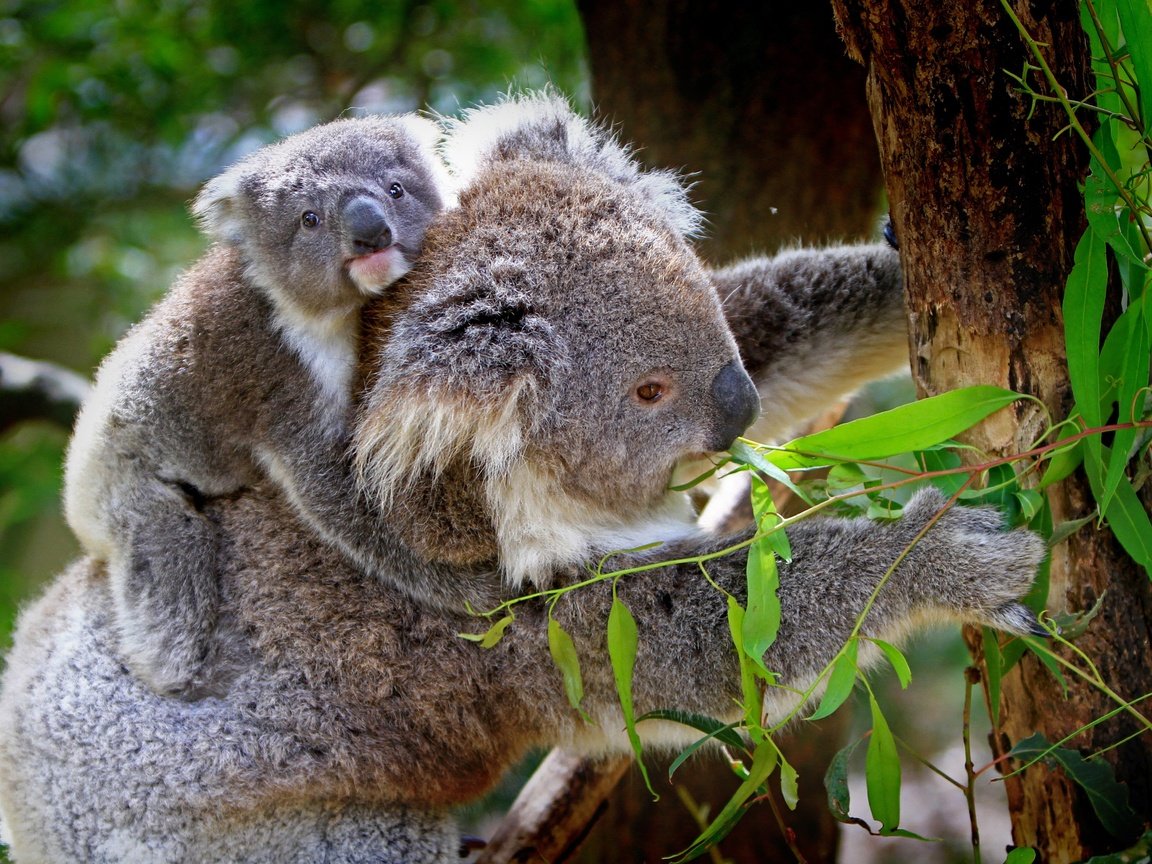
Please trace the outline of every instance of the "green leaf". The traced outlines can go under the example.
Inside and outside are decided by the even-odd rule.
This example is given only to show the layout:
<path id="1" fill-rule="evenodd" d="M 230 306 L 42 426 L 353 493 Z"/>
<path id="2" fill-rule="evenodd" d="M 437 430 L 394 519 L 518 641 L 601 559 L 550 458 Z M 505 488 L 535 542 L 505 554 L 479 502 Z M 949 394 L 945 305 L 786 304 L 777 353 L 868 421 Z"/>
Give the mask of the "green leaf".
<path id="1" fill-rule="evenodd" d="M 804 501 L 811 503 L 809 496 L 795 484 L 786 472 L 770 461 L 743 439 L 737 439 L 729 449 L 729 453 L 737 464 L 747 465 L 782 484 Z"/>
<path id="2" fill-rule="evenodd" d="M 1150 348 L 1148 329 L 1144 320 L 1147 297 L 1131 305 L 1116 322 L 1110 332 L 1101 356 L 1102 375 L 1118 384 L 1116 398 L 1118 405 L 1117 420 L 1122 423 L 1140 419 L 1138 412 L 1144 401 L 1137 396 L 1148 385 Z M 1126 481 L 1125 471 L 1138 429 L 1130 428 L 1116 431 L 1110 445 L 1111 453 L 1105 475 L 1103 494 L 1096 498 L 1102 511 L 1107 512 L 1113 494 L 1120 483 Z M 1138 413 L 1133 416 L 1134 406 Z"/>
<path id="3" fill-rule="evenodd" d="M 745 709 L 745 719 L 749 733 L 757 743 L 763 738 L 759 720 L 760 696 L 753 670 L 753 664 L 744 648 L 743 625 L 745 610 L 731 594 L 727 596 L 727 617 L 731 639 L 735 648 L 740 670 L 742 697 L 742 702 Z"/>
<path id="4" fill-rule="evenodd" d="M 814 721 L 829 716 L 836 711 L 851 694 L 856 678 L 857 670 L 858 640 L 854 637 L 846 644 L 837 657 L 828 678 L 828 683 L 817 710 L 806 719 Z"/>
<path id="5" fill-rule="evenodd" d="M 635 620 L 630 611 L 617 597 L 613 597 L 607 628 L 608 651 L 628 737 L 646 785 L 650 793 L 658 800 L 658 796 L 652 786 L 642 758 L 642 745 L 636 730 L 632 694 L 632 680 L 638 645 L 638 633 Z"/>
<path id="6" fill-rule="evenodd" d="M 989 415 L 1020 398 L 1020 394 L 990 385 L 981 385 L 952 391 L 905 405 L 794 440 L 780 450 L 769 454 L 767 458 L 782 468 L 806 467 L 844 460 L 876 460 L 915 450 L 923 450 L 940 443 L 969 428 Z"/>
<path id="7" fill-rule="evenodd" d="M 779 557 L 786 561 L 792 561 L 791 548 L 785 531 L 777 526 L 781 519 L 776 510 L 767 484 L 759 477 L 753 474 L 751 484 L 751 500 L 756 524 L 764 533 L 761 538 Z"/>
<path id="8" fill-rule="evenodd" d="M 550 617 L 548 623 L 548 640 L 550 653 L 555 664 L 562 674 L 565 691 L 569 702 L 586 723 L 592 723 L 591 719 L 581 707 L 581 702 L 584 694 L 579 661 L 573 641 L 570 636 L 555 619 Z"/>
<path id="9" fill-rule="evenodd" d="M 708 733 L 694 742 L 678 754 L 668 768 L 668 776 L 670 781 L 678 768 L 702 747 L 711 742 L 717 741 L 737 751 L 745 750 L 745 741 L 735 730 L 735 723 L 724 724 L 716 719 L 692 713 L 661 709 L 650 712 L 636 719 L 638 724 L 646 720 L 665 720 L 680 723 Z"/>
<path id="10" fill-rule="evenodd" d="M 864 820 L 850 816 L 850 792 L 848 782 L 849 764 L 852 754 L 860 742 L 856 741 L 839 750 L 830 761 L 824 780 L 829 811 L 837 821 L 844 823 L 858 824 L 871 831 L 870 827 Z"/>
<path id="11" fill-rule="evenodd" d="M 1053 622 L 1059 629 L 1061 636 L 1068 641 L 1073 641 L 1085 632 L 1103 608 L 1103 604 L 1108 592 L 1105 590 L 1100 593 L 1092 607 L 1076 613 L 1068 612 L 1062 612 L 1053 616 Z"/>
<path id="12" fill-rule="evenodd" d="M 1005 860 L 1004 864 L 1033 864 L 1036 858 L 1036 851 L 1031 847 L 1016 847 L 1009 852 Z"/>
<path id="13" fill-rule="evenodd" d="M 1087 760 L 1077 751 L 1052 745 L 1041 733 L 1037 733 L 1015 745 L 1008 754 L 1029 763 L 1040 760 L 1064 770 L 1065 774 L 1084 790 L 1099 821 L 1108 832 L 1117 838 L 1131 838 L 1139 834 L 1144 824 L 1129 804 L 1127 786 L 1116 781 L 1112 766 L 1101 758 Z"/>
<path id="14" fill-rule="evenodd" d="M 1039 485 L 1039 489 L 1044 489 L 1067 478 L 1080 466 L 1083 460 L 1083 442 L 1080 441 L 1066 449 L 1054 452 L 1048 463 Z"/>
<path id="15" fill-rule="evenodd" d="M 1023 523 L 1028 523 L 1039 513 L 1044 504 L 1043 496 L 1035 490 L 1031 489 L 1022 489 L 1015 492 L 1014 494 L 1021 512 Z"/>
<path id="16" fill-rule="evenodd" d="M 894 738 L 874 696 L 870 692 L 869 697 L 872 719 L 872 731 L 866 754 L 866 783 L 869 806 L 873 817 L 882 824 L 881 834 L 890 834 L 898 828 L 900 817 L 901 768 Z"/>
<path id="17" fill-rule="evenodd" d="M 1047 544 L 1051 549 L 1065 540 L 1081 528 L 1095 521 L 1097 517 L 1095 513 L 1078 519 L 1065 521 L 1060 523 L 1055 526 L 1050 537 L 1048 539 Z"/>
<path id="18" fill-rule="evenodd" d="M 795 810 L 799 800 L 798 783 L 798 775 L 794 767 L 785 759 L 782 753 L 779 755 L 781 772 L 780 787 L 783 800 L 790 810 Z"/>
<path id="19" fill-rule="evenodd" d="M 902 689 L 906 689 L 911 680 L 911 672 L 908 662 L 900 650 L 893 645 L 880 639 L 873 638 L 869 640 L 881 649 L 894 669 Z"/>
<path id="20" fill-rule="evenodd" d="M 746 802 L 754 795 L 774 769 L 779 757 L 779 751 L 770 739 L 764 739 L 756 748 L 748 775 L 714 820 L 696 839 L 688 849 L 678 854 L 672 864 L 679 864 L 698 856 L 724 838 L 732 829 L 743 814 Z"/>
<path id="21" fill-rule="evenodd" d="M 1094 155 L 1090 160 L 1090 172 L 1085 181 L 1085 201 L 1086 215 L 1091 231 L 1114 251 L 1118 261 L 1124 264 L 1135 264 L 1142 267 L 1141 254 L 1132 244 L 1125 226 L 1132 217 L 1130 210 L 1120 197 L 1118 189 L 1099 160 Z M 1117 124 L 1109 118 L 1103 118 L 1092 138 L 1098 152 L 1103 155 L 1109 169 L 1122 179 L 1128 173 L 1117 150 L 1116 140 Z"/>
<path id="22" fill-rule="evenodd" d="M 1112 532 L 1128 554 L 1152 576 L 1152 522 L 1132 486 L 1127 482 L 1118 484 L 1104 516 Z M 1099 497 L 1102 484 L 1101 466 L 1086 463 L 1085 467 L 1094 495 Z M 1106 456 L 1108 452 L 1107 448 L 1102 448 Z"/>
<path id="23" fill-rule="evenodd" d="M 1144 132 L 1152 131 L 1152 20 L 1146 0 L 1116 0 L 1116 6 L 1135 77 L 1139 84 L 1140 109 L 1144 123 Z"/>
<path id="24" fill-rule="evenodd" d="M 763 658 L 766 651 L 776 640 L 781 620 L 781 608 L 778 596 L 779 578 L 775 555 L 763 537 L 750 547 L 746 567 L 748 596 L 747 605 L 742 623 L 742 643 L 749 658 L 760 668 L 770 681 L 775 677 L 764 665 Z"/>
<path id="25" fill-rule="evenodd" d="M 1020 637 L 1018 641 L 1022 641 L 1045 667 L 1061 687 L 1064 698 L 1068 698 L 1069 693 L 1068 686 L 1061 667 L 1048 645 L 1044 640 L 1034 637 Z"/>
<path id="26" fill-rule="evenodd" d="M 1072 390 L 1078 407 L 1089 426 L 1097 426 L 1103 423 L 1099 377 L 1099 361 L 1101 326 L 1107 283 L 1107 261 L 1104 244 L 1091 227 L 1085 231 L 1075 250 L 1073 268 L 1068 278 L 1063 301 L 1066 353 Z"/>
<path id="27" fill-rule="evenodd" d="M 714 739 L 736 750 L 745 748 L 745 741 L 734 729 L 735 723 L 724 723 L 718 719 L 699 714 L 671 709 L 658 709 L 646 713 L 636 719 L 637 724 L 647 720 L 653 720 L 674 722 L 706 733 L 706 739 Z"/>
<path id="28" fill-rule="evenodd" d="M 1079 3 L 1081 24 L 1082 28 L 1089 37 L 1091 62 L 1096 78 L 1097 104 L 1108 111 L 1119 113 L 1124 110 L 1120 97 L 1115 91 L 1112 71 L 1107 60 L 1102 39 L 1106 40 L 1110 51 L 1113 55 L 1119 43 L 1118 18 L 1110 0 L 1096 3 L 1096 9 L 1103 33 L 1098 32 L 1096 25 L 1086 3 Z"/>
<path id="29" fill-rule="evenodd" d="M 952 450 L 944 450 L 934 449 L 917 452 L 917 457 L 923 471 L 928 472 L 958 469 L 962 461 L 958 453 Z M 931 483 L 942 492 L 950 497 L 960 491 L 967 479 L 965 474 L 951 474 L 943 476 L 931 478 Z"/>
<path id="30" fill-rule="evenodd" d="M 832 466 L 828 471 L 826 481 L 828 489 L 839 493 L 858 488 L 862 490 L 868 478 L 859 466 L 849 461 Z"/>
<path id="31" fill-rule="evenodd" d="M 461 638 L 471 641 L 478 642 L 481 648 L 489 649 L 499 643 L 509 625 L 513 622 L 514 617 L 511 613 L 496 621 L 485 633 L 478 634 L 462 633 L 456 634 Z"/>

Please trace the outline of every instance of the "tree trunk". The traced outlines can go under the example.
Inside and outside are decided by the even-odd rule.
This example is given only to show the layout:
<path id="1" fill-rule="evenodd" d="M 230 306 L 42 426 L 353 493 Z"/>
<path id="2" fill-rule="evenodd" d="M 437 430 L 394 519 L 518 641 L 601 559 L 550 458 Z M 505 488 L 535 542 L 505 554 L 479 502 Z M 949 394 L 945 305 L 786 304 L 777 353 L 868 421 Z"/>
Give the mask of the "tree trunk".
<path id="1" fill-rule="evenodd" d="M 622 139 L 635 145 L 647 165 L 697 172 L 694 198 L 708 216 L 707 236 L 697 245 L 703 256 L 717 264 L 801 240 L 808 244 L 872 235 L 880 212 L 881 174 L 865 93 L 863 70 L 845 56 L 828 4 L 770 2 L 751 4 L 641 0 L 577 0 L 587 37 L 594 103 L 601 117 L 618 125 Z M 675 791 L 662 782 L 660 802 L 655 804 L 634 770 L 620 787 L 588 840 L 581 861 L 652 862 L 688 846 L 700 829 Z M 811 862 L 834 860 L 838 843 L 837 824 L 827 811 L 820 783 L 847 720 L 838 716 L 780 742 L 801 776 L 802 796 L 798 811 L 782 810 L 800 848 Z M 721 845 L 724 858 L 735 863 L 793 859 L 767 807 L 748 817 Z M 738 783 L 722 759 L 701 757 L 680 768 L 675 783 L 716 815 Z M 652 764 L 651 776 L 667 776 L 664 765 Z"/>
<path id="2" fill-rule="evenodd" d="M 912 366 L 922 396 L 977 383 L 997 384 L 1037 396 L 1058 420 L 1067 414 L 1071 401 L 1064 354 L 1061 311 L 1063 287 L 1084 222 L 1078 183 L 1087 172 L 1086 154 L 1071 134 L 1056 136 L 1066 120 L 1058 107 L 1039 105 L 1031 117 L 1028 99 L 1015 91 L 1007 72 L 1019 72 L 1030 55 L 1002 7 L 994 0 L 949 4 L 916 0 L 832 0 L 846 43 L 868 70 L 868 92 L 897 232 L 901 242 L 909 307 L 913 317 Z M 1049 608 L 1088 609 L 1106 591 L 1102 612 L 1077 645 L 1095 661 L 1112 688 L 1132 699 L 1152 690 L 1152 658 L 1149 651 L 1152 598 L 1147 578 L 1106 533 L 1088 525 L 1052 552 Z M 1007 781 L 1015 843 L 1036 848 L 1043 863 L 1073 862 L 1114 848 L 1119 844 L 1099 827 L 1081 793 L 1062 775 L 1037 766 Z M 1004 683 L 999 727 L 991 743 L 998 754 L 1037 730 L 1055 743 L 1116 706 L 1090 687 L 1069 675 L 1069 695 L 1028 655 Z M 1013 5 L 1074 100 L 1091 92 L 1088 49 L 1074 0 Z M 1035 405 L 1021 403 L 986 422 L 969 441 L 994 456 L 1025 451 L 1045 429 L 1046 417 Z M 1152 810 L 1152 742 L 1146 734 L 1106 753 L 1120 778 L 1128 783 L 1134 808 L 1146 818 Z M 1056 523 L 1086 515 L 1093 508 L 1082 476 L 1051 490 L 1050 499 Z M 1135 728 L 1123 716 L 1076 736 L 1066 745 L 1094 752 L 1126 738 Z"/>
<path id="3" fill-rule="evenodd" d="M 708 234 L 698 247 L 715 264 L 755 251 L 772 251 L 782 243 L 858 237 L 871 231 L 879 209 L 881 174 L 864 92 L 864 71 L 845 56 L 828 4 L 769 2 L 742 4 L 680 0 L 577 0 L 586 33 L 594 103 L 602 117 L 619 125 L 622 139 L 638 146 L 641 159 L 651 166 L 679 168 L 693 173 L 695 198 L 709 216 Z"/>

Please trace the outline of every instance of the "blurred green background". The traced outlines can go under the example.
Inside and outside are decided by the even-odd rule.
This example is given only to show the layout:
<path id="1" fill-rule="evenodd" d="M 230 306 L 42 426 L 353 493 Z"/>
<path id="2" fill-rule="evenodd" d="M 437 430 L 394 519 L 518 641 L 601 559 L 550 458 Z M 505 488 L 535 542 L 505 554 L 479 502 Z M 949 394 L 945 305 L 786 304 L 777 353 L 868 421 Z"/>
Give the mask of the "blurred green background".
<path id="1" fill-rule="evenodd" d="M 258 145 L 348 112 L 402 112 L 424 107 L 449 115 L 510 88 L 553 84 L 586 106 L 588 89 L 582 27 L 571 0 L 411 0 L 308 2 L 214 2 L 207 0 L 25 2 L 0 0 L 0 351 L 58 363 L 89 378 L 100 358 L 206 245 L 187 214 L 187 203 L 203 181 Z M 9 425 L 0 438 L 0 650 L 7 646 L 17 606 L 79 550 L 59 515 L 60 462 L 69 430 L 46 420 Z"/>

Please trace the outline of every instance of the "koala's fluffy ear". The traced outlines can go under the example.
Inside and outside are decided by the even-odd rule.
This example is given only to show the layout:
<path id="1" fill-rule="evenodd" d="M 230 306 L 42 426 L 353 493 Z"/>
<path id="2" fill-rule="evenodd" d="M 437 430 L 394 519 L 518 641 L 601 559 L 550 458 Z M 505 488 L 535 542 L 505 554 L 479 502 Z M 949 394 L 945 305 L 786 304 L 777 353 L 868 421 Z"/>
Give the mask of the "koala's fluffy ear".
<path id="1" fill-rule="evenodd" d="M 474 267 L 457 267 L 435 280 L 419 299 L 393 318 L 389 335 L 373 365 L 379 371 L 363 408 L 354 443 L 355 459 L 364 485 L 385 500 L 428 470 L 435 474 L 458 457 L 469 458 L 487 478 L 503 473 L 521 453 L 526 434 L 535 419 L 546 414 L 535 400 L 548 391 L 551 378 L 567 364 L 565 347 L 544 314 L 533 305 L 532 271 L 524 262 L 498 258 Z"/>
<path id="2" fill-rule="evenodd" d="M 645 171 L 633 158 L 630 150 L 610 133 L 576 114 L 564 98 L 547 91 L 542 93 L 511 95 L 498 104 L 471 109 L 458 120 L 447 120 L 448 133 L 443 149 L 446 160 L 462 186 L 487 165 L 498 161 L 528 158 L 569 164 L 603 174 L 647 199 L 666 217 L 674 230 L 686 237 L 698 235 L 704 218 L 689 200 L 686 188 L 676 173 L 669 171 Z"/>
<path id="3" fill-rule="evenodd" d="M 191 205 L 191 211 L 206 236 L 217 242 L 229 244 L 239 244 L 247 235 L 242 208 L 243 204 L 243 186 L 249 172 L 245 162 L 241 162 L 206 183 Z"/>

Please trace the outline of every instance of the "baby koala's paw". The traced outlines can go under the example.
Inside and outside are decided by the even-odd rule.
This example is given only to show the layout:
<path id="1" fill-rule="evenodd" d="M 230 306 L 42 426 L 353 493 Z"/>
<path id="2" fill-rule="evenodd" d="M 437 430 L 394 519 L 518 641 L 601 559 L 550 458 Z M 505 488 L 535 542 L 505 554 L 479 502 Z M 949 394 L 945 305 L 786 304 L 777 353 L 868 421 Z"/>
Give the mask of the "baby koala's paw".
<path id="1" fill-rule="evenodd" d="M 941 516 L 917 546 L 914 555 L 918 572 L 915 576 L 924 594 L 951 615 L 969 623 L 982 624 L 1019 635 L 1048 635 L 1031 611 L 1019 601 L 1029 591 L 1046 553 L 1046 544 L 1040 536 L 1026 529 L 1007 530 L 1001 513 L 995 508 L 954 506 Z M 925 523 L 946 505 L 946 498 L 935 490 L 925 490 L 916 495 L 905 510 L 905 516 L 913 525 Z"/>

